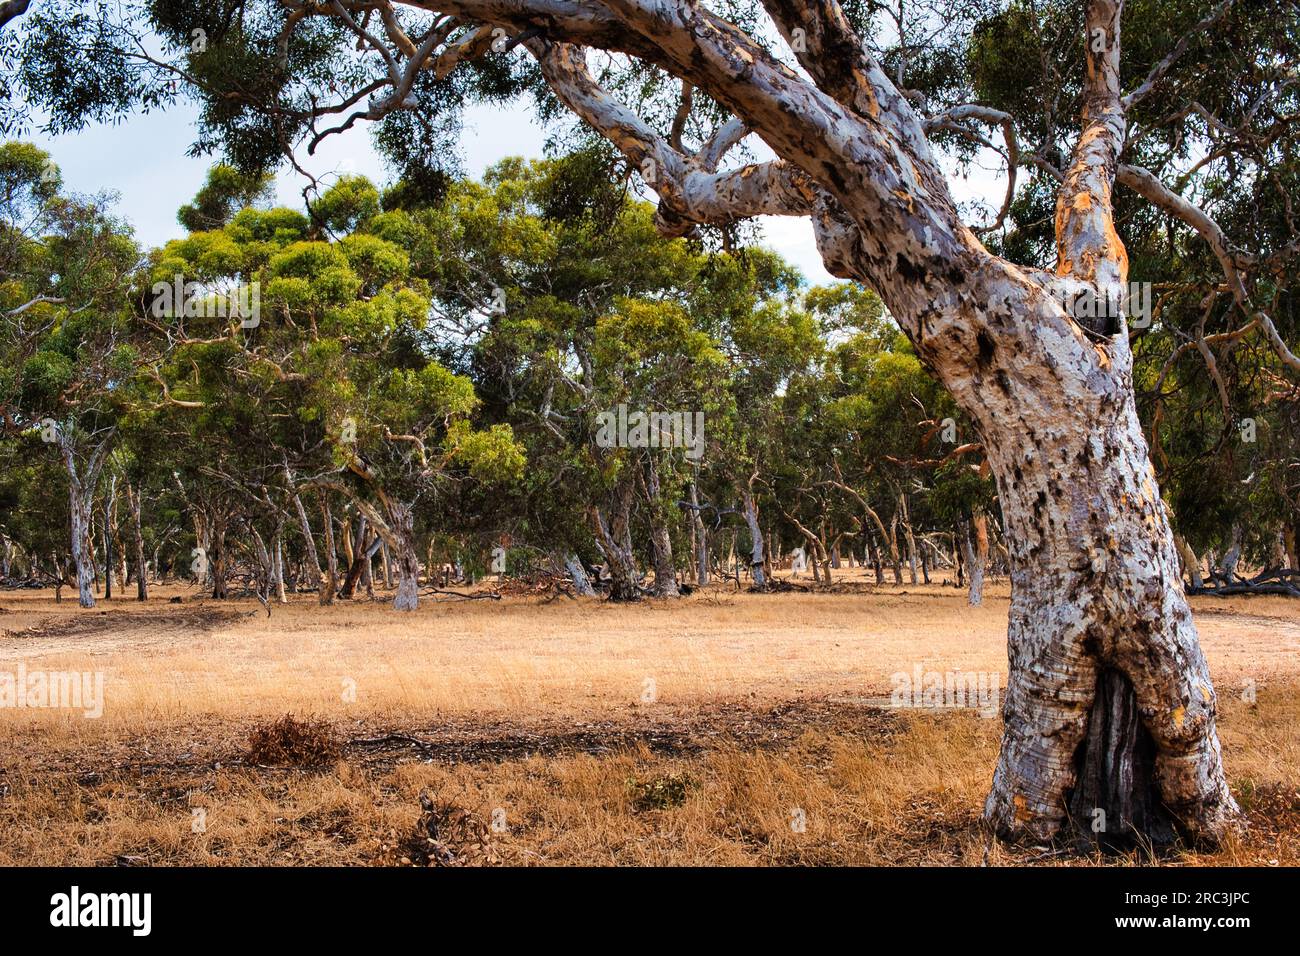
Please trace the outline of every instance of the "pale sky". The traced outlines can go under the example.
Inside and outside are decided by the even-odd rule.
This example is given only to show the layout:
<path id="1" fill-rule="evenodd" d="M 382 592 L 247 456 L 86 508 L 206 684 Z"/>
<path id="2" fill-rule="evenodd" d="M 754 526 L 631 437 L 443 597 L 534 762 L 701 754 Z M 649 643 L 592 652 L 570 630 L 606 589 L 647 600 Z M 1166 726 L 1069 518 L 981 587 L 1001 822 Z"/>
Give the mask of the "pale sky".
<path id="1" fill-rule="evenodd" d="M 152 247 L 183 235 L 175 211 L 195 195 L 215 157 L 190 158 L 185 152 L 195 137 L 195 109 L 180 104 L 166 111 L 132 117 L 115 125 L 92 126 L 81 132 L 51 138 L 33 130 L 25 138 L 47 150 L 60 169 L 67 190 L 91 194 L 109 189 L 121 195 L 116 210 L 134 226 L 139 242 Z M 522 105 L 515 111 L 477 105 L 467 110 L 461 144 L 467 174 L 477 177 L 494 163 L 508 156 L 543 157 L 545 134 Z M 346 133 L 326 138 L 313 157 L 300 150 L 299 163 L 319 178 L 331 173 L 361 173 L 382 186 L 392 180 L 374 149 L 364 123 Z M 815 247 L 811 223 L 808 219 L 762 217 L 762 242 L 796 265 L 813 285 L 835 281 L 824 269 Z M 996 207 L 1005 184 L 1000 175 L 975 170 L 969 181 L 954 180 L 954 189 L 960 201 L 979 196 Z M 295 170 L 285 168 L 277 178 L 278 202 L 301 210 L 304 179 Z"/>

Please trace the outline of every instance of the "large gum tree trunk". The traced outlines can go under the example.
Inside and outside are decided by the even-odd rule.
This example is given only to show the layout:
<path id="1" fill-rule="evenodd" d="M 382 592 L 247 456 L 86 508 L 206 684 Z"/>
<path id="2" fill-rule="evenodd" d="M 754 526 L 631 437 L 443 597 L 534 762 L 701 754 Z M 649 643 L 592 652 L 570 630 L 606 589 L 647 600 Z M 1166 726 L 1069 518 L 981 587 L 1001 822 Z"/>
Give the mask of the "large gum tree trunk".
<path id="1" fill-rule="evenodd" d="M 393 540 L 392 546 L 395 553 L 398 576 L 397 589 L 393 605 L 395 610 L 412 611 L 417 609 L 419 598 L 419 579 L 420 565 L 418 551 L 415 544 L 413 508 L 400 502 L 389 501 L 386 508 Z"/>
<path id="2" fill-rule="evenodd" d="M 1093 376 L 1093 392 L 1062 393 L 1055 401 L 1025 395 L 996 414 L 997 401 L 984 401 L 980 418 L 1007 523 L 1013 589 L 1009 628 L 1009 678 L 1003 710 L 1004 737 L 985 816 L 1001 834 L 1014 839 L 1045 840 L 1061 835 L 1067 814 L 1080 838 L 1112 845 L 1169 841 L 1179 829 L 1188 837 L 1217 841 L 1237 811 L 1224 776 L 1215 726 L 1216 697 L 1183 590 L 1177 554 L 1127 380 L 1127 348 L 1116 345 L 1107 383 Z M 1009 396 L 1025 388 L 1006 375 Z"/>

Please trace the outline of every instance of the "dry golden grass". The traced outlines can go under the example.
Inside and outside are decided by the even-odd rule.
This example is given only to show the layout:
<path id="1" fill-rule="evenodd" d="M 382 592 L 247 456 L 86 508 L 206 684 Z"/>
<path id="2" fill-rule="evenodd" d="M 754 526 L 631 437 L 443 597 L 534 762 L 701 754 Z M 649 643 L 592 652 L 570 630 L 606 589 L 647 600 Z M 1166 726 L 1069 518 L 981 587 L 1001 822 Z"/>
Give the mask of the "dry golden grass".
<path id="1" fill-rule="evenodd" d="M 366 601 L 321 610 L 305 595 L 268 617 L 253 602 L 168 601 L 169 590 L 142 607 L 124 600 L 88 613 L 36 591 L 0 595 L 0 669 L 93 670 L 105 673 L 105 713 L 96 721 L 63 711 L 0 709 L 0 864 L 383 864 L 412 859 L 420 793 L 506 829 L 490 833 L 493 860 L 524 864 L 1077 864 L 1103 861 L 990 841 L 977 819 L 997 751 L 999 722 L 964 712 L 879 711 L 870 701 L 888 694 L 895 671 L 1005 671 L 1006 588 L 993 586 L 982 609 L 967 608 L 962 593 L 940 587 L 884 589 L 870 593 L 749 595 L 716 590 L 676 602 L 622 607 L 591 601 L 515 599 L 432 604 L 409 616 Z M 1294 605 L 1282 599 L 1202 600 L 1194 606 L 1221 701 L 1221 734 L 1231 780 L 1251 819 L 1247 833 L 1216 854 L 1179 859 L 1218 864 L 1300 864 L 1300 629 Z M 261 767 L 247 759 L 251 732 L 289 712 L 328 722 L 343 745 L 342 758 L 322 769 Z M 1244 686 L 1255 687 L 1255 703 L 1241 699 Z"/>

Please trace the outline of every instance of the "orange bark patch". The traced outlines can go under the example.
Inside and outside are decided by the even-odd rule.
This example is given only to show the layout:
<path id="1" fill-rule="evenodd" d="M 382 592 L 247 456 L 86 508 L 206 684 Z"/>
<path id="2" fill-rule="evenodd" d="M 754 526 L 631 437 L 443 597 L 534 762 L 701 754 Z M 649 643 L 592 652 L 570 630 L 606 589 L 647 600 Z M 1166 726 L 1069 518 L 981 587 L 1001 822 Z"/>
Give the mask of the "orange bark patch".
<path id="1" fill-rule="evenodd" d="M 871 85 L 865 76 L 856 68 L 851 71 L 858 89 L 865 94 L 866 102 L 866 110 L 869 116 L 874 119 L 878 118 L 880 113 L 880 107 Z"/>
<path id="2" fill-rule="evenodd" d="M 1029 821 L 1033 816 L 1028 807 L 1027 801 L 1023 795 L 1018 794 L 1013 797 L 1014 814 L 1018 821 Z"/>

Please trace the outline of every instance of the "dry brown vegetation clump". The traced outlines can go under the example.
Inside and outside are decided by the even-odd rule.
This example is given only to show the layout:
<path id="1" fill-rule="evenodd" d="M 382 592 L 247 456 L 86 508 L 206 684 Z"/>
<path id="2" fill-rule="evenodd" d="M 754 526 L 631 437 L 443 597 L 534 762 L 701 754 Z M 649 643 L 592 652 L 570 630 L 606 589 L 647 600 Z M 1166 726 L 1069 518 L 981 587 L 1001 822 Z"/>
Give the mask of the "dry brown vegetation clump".
<path id="1" fill-rule="evenodd" d="M 419 796 L 421 815 L 408 836 L 393 843 L 382 843 L 374 864 L 381 865 L 432 867 L 467 867 L 499 865 L 505 861 L 493 838 L 492 827 L 474 812 L 436 794 L 422 791 Z"/>
<path id="2" fill-rule="evenodd" d="M 260 766 L 278 766 L 310 769 L 328 766 L 340 757 L 342 749 L 329 724 L 312 719 L 298 720 L 290 713 L 274 722 L 256 727 L 250 735 L 248 748 L 245 757 L 247 763 Z"/>

